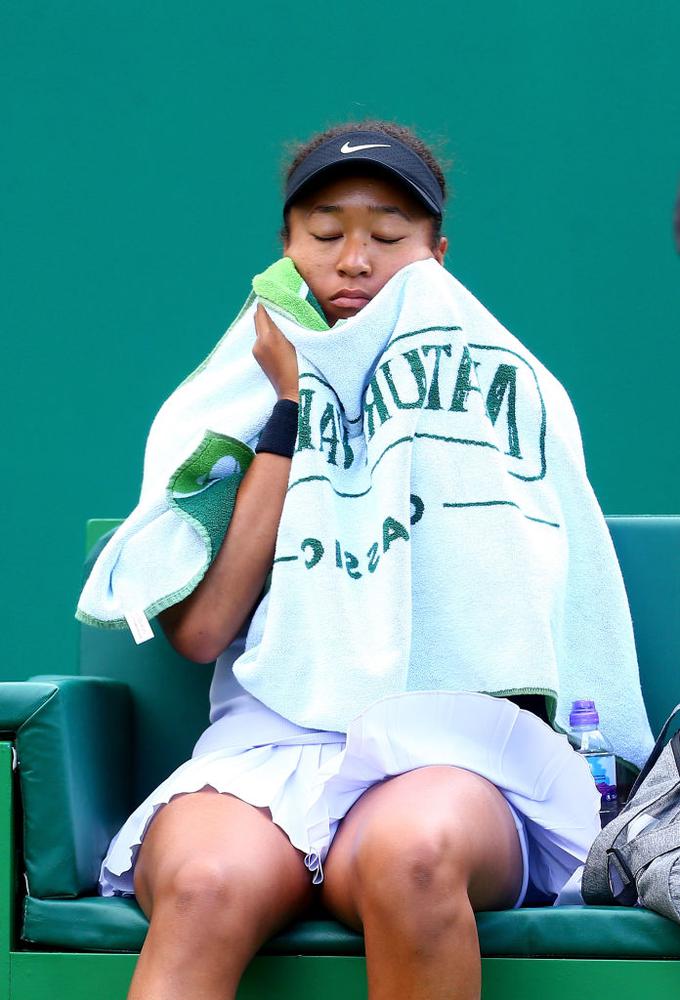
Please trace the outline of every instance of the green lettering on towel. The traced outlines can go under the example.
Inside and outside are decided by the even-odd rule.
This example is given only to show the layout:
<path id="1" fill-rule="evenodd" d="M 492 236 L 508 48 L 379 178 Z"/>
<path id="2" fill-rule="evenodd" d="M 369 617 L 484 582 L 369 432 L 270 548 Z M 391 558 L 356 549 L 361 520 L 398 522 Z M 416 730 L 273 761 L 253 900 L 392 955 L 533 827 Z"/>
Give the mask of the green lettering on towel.
<path id="1" fill-rule="evenodd" d="M 382 426 L 391 416 L 386 408 L 382 392 L 374 375 L 370 381 L 366 391 L 367 393 L 363 403 L 363 409 L 367 416 L 369 437 L 369 441 L 373 436 L 375 431 L 373 410 L 376 410 Z M 373 397 L 369 400 L 368 394 L 370 388 Z"/>
<path id="2" fill-rule="evenodd" d="M 344 451 L 344 469 L 350 468 L 354 460 L 354 453 L 349 443 L 348 436 L 348 429 L 339 416 L 339 421 L 342 427 L 342 443 Z"/>
<path id="3" fill-rule="evenodd" d="M 387 552 L 392 542 L 399 538 L 409 541 L 409 534 L 406 528 L 400 522 L 393 518 L 388 516 L 383 523 L 383 552 Z"/>
<path id="4" fill-rule="evenodd" d="M 301 388 L 299 391 L 300 401 L 298 427 L 298 441 L 296 452 L 306 449 L 312 449 L 313 447 L 311 440 L 311 405 L 315 390 L 311 389 Z"/>
<path id="5" fill-rule="evenodd" d="M 425 409 L 437 410 L 442 408 L 441 406 L 439 388 L 439 369 L 441 354 L 443 353 L 450 358 L 452 349 L 451 344 L 440 345 L 434 344 L 422 345 L 423 356 L 427 356 L 430 351 L 435 351 L 435 359 L 432 378 L 425 407 Z"/>
<path id="6" fill-rule="evenodd" d="M 470 375 L 474 364 L 476 378 L 476 369 L 480 363 L 472 360 L 467 345 L 463 349 L 462 358 L 458 369 L 457 378 L 449 411 L 460 412 L 467 412 L 465 405 L 469 394 L 471 391 L 482 393 L 479 385 L 473 384 L 470 380 Z"/>
<path id="7" fill-rule="evenodd" d="M 390 367 L 395 359 L 391 359 L 380 365 L 380 369 L 383 373 L 390 389 L 394 401 L 398 408 L 405 409 L 422 408 L 427 388 L 426 372 L 417 349 L 411 349 L 401 355 L 407 362 L 415 381 L 418 394 L 418 398 L 413 402 L 405 402 L 400 398 Z"/>
<path id="8" fill-rule="evenodd" d="M 410 519 L 410 524 L 414 525 L 422 518 L 424 510 L 424 502 L 420 497 L 412 493 L 409 498 L 414 509 Z"/>
<path id="9" fill-rule="evenodd" d="M 508 429 L 508 451 L 504 453 L 512 457 L 521 458 L 516 417 L 516 393 L 517 367 L 506 364 L 500 364 L 495 374 L 486 399 L 486 407 L 487 413 L 494 426 L 507 390 L 508 394 L 507 415 Z"/>
<path id="10" fill-rule="evenodd" d="M 323 453 L 324 449 L 323 447 L 324 443 L 330 444 L 327 460 L 329 464 L 337 465 L 336 458 L 337 448 L 340 440 L 337 429 L 335 413 L 335 409 L 332 403 L 328 402 L 325 407 L 320 423 L 320 446 L 319 450 Z M 331 434 L 326 437 L 325 432 L 330 426 Z"/>
<path id="11" fill-rule="evenodd" d="M 359 561 L 357 557 L 349 551 L 345 551 L 346 565 L 347 572 L 350 577 L 354 579 L 358 579 L 362 576 L 361 572 L 355 570 L 359 563 Z"/>
<path id="12" fill-rule="evenodd" d="M 310 557 L 306 559 L 304 564 L 307 569 L 310 569 L 318 563 L 324 554 L 324 547 L 320 540 L 311 537 L 303 540 L 300 547 L 304 554 L 305 547 L 310 547 L 312 550 Z"/>
<path id="13" fill-rule="evenodd" d="M 374 542 L 371 546 L 367 553 L 366 553 L 369 559 L 368 566 L 368 572 L 373 573 L 377 567 L 380 557 L 378 554 L 378 543 Z"/>

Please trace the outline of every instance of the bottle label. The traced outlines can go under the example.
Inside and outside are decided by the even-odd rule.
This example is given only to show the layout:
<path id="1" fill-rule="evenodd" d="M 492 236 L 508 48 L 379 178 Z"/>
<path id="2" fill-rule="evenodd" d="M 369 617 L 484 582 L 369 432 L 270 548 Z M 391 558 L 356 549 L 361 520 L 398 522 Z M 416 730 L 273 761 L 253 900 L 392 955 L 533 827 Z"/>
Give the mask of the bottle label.
<path id="1" fill-rule="evenodd" d="M 617 801 L 616 769 L 616 760 L 612 754 L 588 754 L 586 758 L 589 765 L 597 787 L 602 797 L 603 804 Z"/>

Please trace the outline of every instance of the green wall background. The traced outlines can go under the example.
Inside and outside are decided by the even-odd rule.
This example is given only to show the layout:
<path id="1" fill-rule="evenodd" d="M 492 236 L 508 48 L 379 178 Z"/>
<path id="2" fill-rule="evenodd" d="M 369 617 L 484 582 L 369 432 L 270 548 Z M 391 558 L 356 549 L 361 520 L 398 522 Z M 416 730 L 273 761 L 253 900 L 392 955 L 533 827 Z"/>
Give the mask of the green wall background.
<path id="1" fill-rule="evenodd" d="M 3 395 L 5 436 L 4 517 L 5 650 L 0 675 L 19 678 L 44 670 L 75 670 L 77 628 L 72 616 L 79 592 L 85 519 L 90 516 L 125 516 L 137 501 L 145 436 L 159 404 L 218 339 L 248 291 L 249 278 L 278 256 L 282 144 L 345 119 L 376 115 L 414 126 L 427 139 L 447 138 L 452 193 L 445 229 L 452 243 L 446 265 L 565 384 L 579 415 L 591 481 L 605 513 L 680 513 L 677 416 L 680 355 L 680 262 L 672 237 L 673 204 L 680 179 L 680 4 L 673 2 L 514 0 L 346 5 L 317 3 L 232 5 L 221 2 L 63 0 L 61 4 L 6 0 L 0 9 L 0 81 L 3 96 L 2 327 L 7 357 Z"/>

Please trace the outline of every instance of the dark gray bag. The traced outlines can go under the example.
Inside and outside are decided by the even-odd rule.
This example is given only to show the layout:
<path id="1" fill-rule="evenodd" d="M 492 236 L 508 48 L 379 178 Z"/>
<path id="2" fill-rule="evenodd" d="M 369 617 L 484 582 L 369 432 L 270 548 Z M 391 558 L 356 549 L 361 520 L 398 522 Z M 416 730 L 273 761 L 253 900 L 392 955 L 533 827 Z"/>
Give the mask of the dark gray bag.
<path id="1" fill-rule="evenodd" d="M 667 742 L 667 735 L 673 722 L 680 713 L 679 704 L 668 718 L 644 767 L 638 776 L 620 813 L 603 828 L 591 846 L 585 865 L 582 881 L 582 896 L 588 905 L 642 905 L 680 923 L 680 730 Z"/>

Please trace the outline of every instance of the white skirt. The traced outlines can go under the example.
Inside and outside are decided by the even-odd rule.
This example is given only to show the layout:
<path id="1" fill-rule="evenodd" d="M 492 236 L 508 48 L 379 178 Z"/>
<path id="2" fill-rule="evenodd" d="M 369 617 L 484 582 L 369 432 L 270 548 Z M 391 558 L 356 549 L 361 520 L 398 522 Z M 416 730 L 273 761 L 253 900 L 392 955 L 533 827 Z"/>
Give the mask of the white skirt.
<path id="1" fill-rule="evenodd" d="M 588 765 L 566 739 L 532 713 L 503 698 L 478 693 L 429 691 L 392 695 L 373 704 L 350 722 L 346 738 L 337 742 L 297 743 L 287 740 L 262 746 L 225 749 L 199 754 L 180 766 L 140 804 L 113 838 L 101 866 L 99 889 L 101 895 L 133 895 L 134 867 L 141 843 L 155 814 L 175 796 L 209 788 L 231 794 L 256 806 L 270 807 L 273 821 L 285 832 L 293 846 L 302 851 L 314 885 L 323 881 L 323 864 L 341 820 L 364 791 L 379 781 L 423 766 L 448 764 L 478 773 L 493 783 L 504 795 L 517 826 L 524 863 L 523 884 L 513 908 L 523 905 L 530 881 L 539 896 L 554 897 L 583 862 L 600 828 L 600 798 Z"/>

